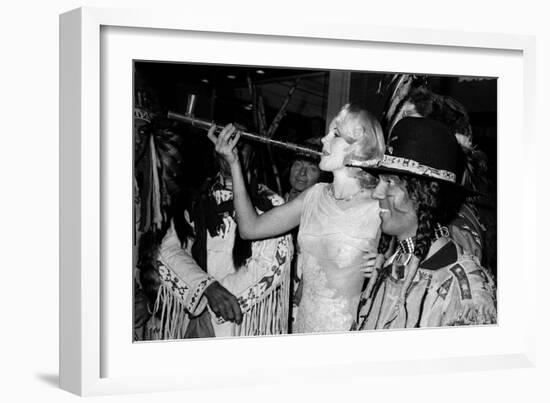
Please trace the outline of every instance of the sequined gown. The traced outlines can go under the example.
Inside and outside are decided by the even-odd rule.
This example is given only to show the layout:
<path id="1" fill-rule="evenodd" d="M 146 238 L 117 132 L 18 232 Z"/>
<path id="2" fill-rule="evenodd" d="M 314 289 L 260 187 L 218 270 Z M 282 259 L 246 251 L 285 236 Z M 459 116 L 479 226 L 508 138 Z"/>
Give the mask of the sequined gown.
<path id="1" fill-rule="evenodd" d="M 359 269 L 365 251 L 376 251 L 380 234 L 379 206 L 376 200 L 371 199 L 342 211 L 328 191 L 328 184 L 320 183 L 311 188 L 305 196 L 298 237 L 300 251 L 298 266 L 302 274 L 303 292 L 297 315 L 294 332 L 301 333 L 349 331 L 356 315 L 362 285 L 364 278 Z"/>

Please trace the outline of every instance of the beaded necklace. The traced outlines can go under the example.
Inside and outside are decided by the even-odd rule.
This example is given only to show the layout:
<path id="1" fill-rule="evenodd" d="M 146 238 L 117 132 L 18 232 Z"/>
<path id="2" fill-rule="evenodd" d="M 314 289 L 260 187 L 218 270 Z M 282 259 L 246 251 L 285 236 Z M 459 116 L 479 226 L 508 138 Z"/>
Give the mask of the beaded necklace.
<path id="1" fill-rule="evenodd" d="M 328 192 L 331 197 L 336 201 L 342 201 L 346 202 L 350 201 L 358 195 L 363 192 L 364 192 L 364 189 L 359 189 L 358 191 L 351 195 L 346 197 L 342 197 L 340 198 L 335 195 L 334 190 L 334 185 L 330 184 L 328 188 Z"/>
<path id="2" fill-rule="evenodd" d="M 398 242 L 397 249 L 397 255 L 395 260 L 399 259 L 402 255 L 409 255 L 409 257 L 405 263 L 405 266 L 410 259 L 410 256 L 414 254 L 415 247 L 416 241 L 416 236 L 412 236 Z M 449 231 L 447 227 L 443 226 L 439 223 L 437 223 L 433 235 L 432 242 L 434 242 L 440 238 L 444 237 L 449 238 Z"/>

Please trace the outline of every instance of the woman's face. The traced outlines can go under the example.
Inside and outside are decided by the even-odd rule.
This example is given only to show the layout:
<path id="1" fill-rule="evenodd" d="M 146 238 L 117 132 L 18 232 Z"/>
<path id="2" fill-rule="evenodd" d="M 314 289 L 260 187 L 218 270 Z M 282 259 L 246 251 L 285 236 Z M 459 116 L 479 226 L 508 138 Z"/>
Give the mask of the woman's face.
<path id="1" fill-rule="evenodd" d="M 336 122 L 336 117 L 330 124 L 328 133 L 321 139 L 323 146 L 321 160 L 319 164 L 319 168 L 324 171 L 335 171 L 339 169 L 345 168 L 344 159 L 346 157 L 349 144 L 342 136 L 342 130 Z"/>
<path id="2" fill-rule="evenodd" d="M 289 180 L 291 186 L 296 192 L 301 192 L 318 182 L 320 175 L 320 170 L 318 165 L 312 162 L 305 160 L 296 160 L 291 167 L 290 171 Z"/>
<path id="3" fill-rule="evenodd" d="M 397 236 L 400 241 L 417 234 L 418 223 L 414 201 L 410 198 L 403 181 L 398 176 L 392 175 L 380 175 L 378 183 L 372 194 L 373 199 L 379 200 L 381 222 L 382 221 L 381 227 L 383 232 L 389 235 Z"/>

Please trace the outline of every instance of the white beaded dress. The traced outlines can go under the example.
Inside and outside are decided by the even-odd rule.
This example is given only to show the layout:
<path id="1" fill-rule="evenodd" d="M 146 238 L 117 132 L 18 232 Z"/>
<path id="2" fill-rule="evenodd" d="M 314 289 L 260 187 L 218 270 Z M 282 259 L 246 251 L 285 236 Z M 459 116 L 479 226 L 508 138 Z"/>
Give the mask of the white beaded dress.
<path id="1" fill-rule="evenodd" d="M 303 333 L 349 331 L 356 317 L 361 288 L 365 278 L 359 269 L 365 252 L 377 250 L 380 233 L 380 221 L 378 200 L 370 199 L 343 211 L 329 192 L 329 184 L 321 183 L 311 188 L 305 196 L 298 237 L 300 250 L 298 268 L 302 275 L 303 293 L 298 310 L 294 332 Z"/>

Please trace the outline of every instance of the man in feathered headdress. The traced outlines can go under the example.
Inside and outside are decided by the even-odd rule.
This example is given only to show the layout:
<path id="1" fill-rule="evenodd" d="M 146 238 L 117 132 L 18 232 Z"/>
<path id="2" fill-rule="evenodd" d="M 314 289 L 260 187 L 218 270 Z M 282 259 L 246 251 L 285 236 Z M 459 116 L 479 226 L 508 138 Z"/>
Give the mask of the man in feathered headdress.
<path id="1" fill-rule="evenodd" d="M 206 182 L 199 197 L 189 205 L 176 202 L 172 221 L 159 247 L 154 264 L 158 274 L 155 303 L 151 308 L 153 315 L 148 324 L 147 339 L 165 339 L 280 334 L 288 332 L 290 265 L 293 249 L 290 235 L 253 242 L 242 240 L 238 234 L 234 209 L 231 176 L 222 162 L 218 174 Z M 263 185 L 258 185 L 254 192 L 253 200 L 256 208 L 260 213 L 285 202 L 282 198 Z"/>
<path id="2" fill-rule="evenodd" d="M 449 96 L 437 94 L 429 90 L 425 81 L 422 77 L 406 74 L 393 76 L 392 82 L 396 84 L 385 116 L 387 122 L 388 140 L 392 137 L 393 129 L 400 120 L 406 117 L 427 117 L 444 124 L 455 136 L 462 151 L 460 158 L 461 171 L 458 173 L 457 182 L 476 191 L 485 190 L 489 184 L 487 176 L 487 157 L 483 152 L 473 145 L 473 135 L 467 111 L 461 103 Z M 485 251 L 488 237 L 487 230 L 474 203 L 467 199 L 460 207 L 456 216 L 448 226 L 451 237 L 462 247 L 464 251 L 474 256 L 481 262 L 485 261 L 490 262 L 494 251 Z"/>

